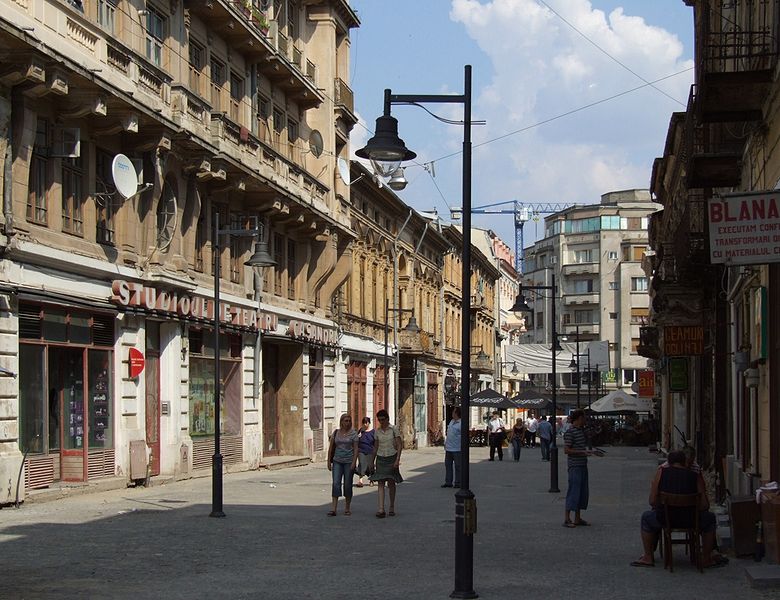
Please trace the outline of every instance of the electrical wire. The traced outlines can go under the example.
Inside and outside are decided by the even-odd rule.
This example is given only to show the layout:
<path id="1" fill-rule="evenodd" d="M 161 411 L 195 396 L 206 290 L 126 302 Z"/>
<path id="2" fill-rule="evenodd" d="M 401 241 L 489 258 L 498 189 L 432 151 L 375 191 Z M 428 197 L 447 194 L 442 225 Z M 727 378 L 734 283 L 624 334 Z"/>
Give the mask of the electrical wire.
<path id="1" fill-rule="evenodd" d="M 565 18 L 544 0 L 536 0 L 543 5 L 562 21 L 602 53 L 613 61 L 648 85 L 668 98 L 686 108 L 686 103 L 680 101 L 659 88 L 639 74 L 599 45 L 592 39 L 579 29 L 572 23 Z"/>

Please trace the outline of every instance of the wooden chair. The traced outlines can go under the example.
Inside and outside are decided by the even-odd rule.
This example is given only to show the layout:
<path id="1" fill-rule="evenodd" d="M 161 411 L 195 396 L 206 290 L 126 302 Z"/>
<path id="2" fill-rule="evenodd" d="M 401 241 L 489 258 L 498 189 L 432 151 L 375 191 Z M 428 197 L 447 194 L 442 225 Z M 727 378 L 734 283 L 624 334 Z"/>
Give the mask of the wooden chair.
<path id="1" fill-rule="evenodd" d="M 703 573 L 701 535 L 699 519 L 699 512 L 700 494 L 675 494 L 660 492 L 659 497 L 660 506 L 664 512 L 664 520 L 665 524 L 662 531 L 661 553 L 664 559 L 664 568 L 669 568 L 673 573 L 673 545 L 685 545 L 692 562 L 696 564 L 699 571 Z M 685 520 L 691 527 L 679 527 L 679 513 L 688 511 L 690 514 Z M 678 518 L 676 523 L 672 518 L 676 512 Z M 682 533 L 683 537 L 672 537 L 677 533 Z"/>

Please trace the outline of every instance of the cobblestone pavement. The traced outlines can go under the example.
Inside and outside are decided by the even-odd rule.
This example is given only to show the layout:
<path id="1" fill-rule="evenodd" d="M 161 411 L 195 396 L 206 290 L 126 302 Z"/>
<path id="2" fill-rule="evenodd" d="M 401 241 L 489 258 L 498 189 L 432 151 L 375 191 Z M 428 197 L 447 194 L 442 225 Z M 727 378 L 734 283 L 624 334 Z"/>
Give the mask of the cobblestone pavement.
<path id="1" fill-rule="evenodd" d="M 227 474 L 224 479 L 225 519 L 210 519 L 211 478 L 195 479 L 149 488 L 115 490 L 0 510 L 0 599 L 69 598 L 173 598 L 342 599 L 358 598 L 421 599 L 448 598 L 454 583 L 454 490 L 439 488 L 443 480 L 442 448 L 428 448 L 403 453 L 402 471 L 407 480 L 398 487 L 397 517 L 377 520 L 375 488 L 356 489 L 352 516 L 327 517 L 330 491 L 329 474 L 322 463 L 291 469 Z M 655 456 L 643 448 L 612 448 L 604 458 L 590 460 L 591 506 L 585 515 L 592 527 L 562 528 L 566 472 L 561 450 L 560 494 L 551 494 L 549 464 L 540 460 L 539 449 L 524 449 L 519 464 L 507 458 L 489 464 L 486 448 L 473 448 L 471 459 L 471 487 L 477 497 L 479 521 L 474 544 L 474 587 L 481 598 L 576 598 L 668 600 L 697 598 L 750 600 L 777 597 L 748 587 L 743 569 L 753 561 L 733 559 L 726 567 L 698 573 L 678 548 L 675 570 L 631 568 L 628 563 L 640 555 L 639 516 L 646 507 L 649 483 L 656 465 Z"/>

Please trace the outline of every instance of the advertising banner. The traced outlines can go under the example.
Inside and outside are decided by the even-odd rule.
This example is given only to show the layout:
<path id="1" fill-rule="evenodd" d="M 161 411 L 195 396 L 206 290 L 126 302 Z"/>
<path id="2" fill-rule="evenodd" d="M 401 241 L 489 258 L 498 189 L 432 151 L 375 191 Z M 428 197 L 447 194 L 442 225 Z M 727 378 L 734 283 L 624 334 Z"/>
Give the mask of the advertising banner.
<path id="1" fill-rule="evenodd" d="M 762 264 L 780 261 L 780 191 L 773 190 L 761 192 L 743 193 L 712 198 L 709 203 L 708 213 L 711 264 L 724 263 L 732 265 Z"/>

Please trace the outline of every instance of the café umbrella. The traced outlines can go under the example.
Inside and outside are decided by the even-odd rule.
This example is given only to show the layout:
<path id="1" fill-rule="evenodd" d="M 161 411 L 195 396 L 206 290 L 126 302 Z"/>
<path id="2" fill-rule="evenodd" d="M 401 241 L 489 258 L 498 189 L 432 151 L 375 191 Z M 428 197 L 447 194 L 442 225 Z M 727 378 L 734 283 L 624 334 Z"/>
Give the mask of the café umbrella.
<path id="1" fill-rule="evenodd" d="M 478 407 L 498 409 L 516 408 L 515 404 L 510 399 L 493 389 L 488 387 L 472 395 L 470 399 L 470 405 L 473 407 Z"/>
<path id="2" fill-rule="evenodd" d="M 638 413 L 647 413 L 652 410 L 651 399 L 629 395 L 621 389 L 611 391 L 591 404 L 591 410 L 595 412 L 605 414 Z"/>
<path id="3" fill-rule="evenodd" d="M 551 404 L 551 399 L 544 393 L 532 390 L 525 390 L 510 399 L 515 408 L 524 409 L 540 409 L 545 408 Z"/>

